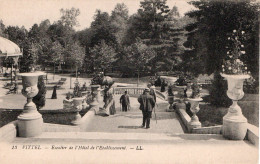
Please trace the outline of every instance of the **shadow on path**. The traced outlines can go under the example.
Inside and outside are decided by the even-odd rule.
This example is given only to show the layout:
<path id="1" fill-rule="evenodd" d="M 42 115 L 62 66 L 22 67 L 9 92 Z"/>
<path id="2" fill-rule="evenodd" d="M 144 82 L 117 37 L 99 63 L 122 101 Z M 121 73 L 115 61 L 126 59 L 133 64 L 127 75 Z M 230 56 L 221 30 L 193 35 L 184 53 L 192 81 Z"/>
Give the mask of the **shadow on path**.
<path id="1" fill-rule="evenodd" d="M 132 129 L 138 129 L 143 127 L 140 126 L 118 126 L 118 128 Z"/>

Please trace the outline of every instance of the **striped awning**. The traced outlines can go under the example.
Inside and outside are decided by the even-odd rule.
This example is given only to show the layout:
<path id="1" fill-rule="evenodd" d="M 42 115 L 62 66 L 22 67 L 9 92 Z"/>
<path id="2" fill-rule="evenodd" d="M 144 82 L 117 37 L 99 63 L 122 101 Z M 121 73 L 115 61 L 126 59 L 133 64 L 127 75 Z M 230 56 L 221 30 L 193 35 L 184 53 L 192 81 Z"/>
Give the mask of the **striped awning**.
<path id="1" fill-rule="evenodd" d="M 1 37 L 0 38 L 0 57 L 18 56 L 21 56 L 22 54 L 22 53 L 18 45 L 11 41 L 5 38 Z"/>

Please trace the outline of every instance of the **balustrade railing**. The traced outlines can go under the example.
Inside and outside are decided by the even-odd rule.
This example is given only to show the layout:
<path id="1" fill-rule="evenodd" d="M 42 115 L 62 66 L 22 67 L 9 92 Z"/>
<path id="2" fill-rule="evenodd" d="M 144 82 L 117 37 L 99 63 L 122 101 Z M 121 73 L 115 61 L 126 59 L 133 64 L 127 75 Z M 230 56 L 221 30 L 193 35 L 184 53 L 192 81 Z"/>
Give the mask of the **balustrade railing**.
<path id="1" fill-rule="evenodd" d="M 135 87 L 137 88 L 133 87 L 115 87 L 117 88 L 113 88 L 113 94 L 117 95 L 121 94 L 120 95 L 125 93 L 125 91 L 127 91 L 129 95 L 139 95 L 143 94 L 143 92 L 145 88 L 141 88 L 137 87 L 139 88 Z"/>
<path id="2" fill-rule="evenodd" d="M 144 93 L 143 92 L 145 88 L 143 87 L 116 87 L 114 88 L 113 89 L 113 94 L 117 95 L 121 95 L 125 93 L 126 90 L 130 96 L 136 95 L 140 95 Z M 160 91 L 156 90 L 156 96 L 164 100 L 165 100 L 165 95 L 163 95 Z"/>

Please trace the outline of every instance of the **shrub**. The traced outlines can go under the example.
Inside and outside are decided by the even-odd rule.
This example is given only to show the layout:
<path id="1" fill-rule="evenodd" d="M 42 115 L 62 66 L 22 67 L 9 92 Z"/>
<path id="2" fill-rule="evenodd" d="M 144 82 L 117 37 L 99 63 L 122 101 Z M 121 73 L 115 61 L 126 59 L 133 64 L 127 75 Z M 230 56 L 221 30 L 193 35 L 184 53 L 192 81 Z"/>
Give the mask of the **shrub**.
<path id="1" fill-rule="evenodd" d="M 219 107 L 229 107 L 232 103 L 232 102 L 228 97 L 226 93 L 227 89 L 228 89 L 227 85 L 227 81 L 225 81 L 223 77 L 218 73 L 215 73 L 214 75 L 214 79 L 210 88 L 209 89 L 210 95 L 209 100 L 211 104 L 216 106 Z"/>

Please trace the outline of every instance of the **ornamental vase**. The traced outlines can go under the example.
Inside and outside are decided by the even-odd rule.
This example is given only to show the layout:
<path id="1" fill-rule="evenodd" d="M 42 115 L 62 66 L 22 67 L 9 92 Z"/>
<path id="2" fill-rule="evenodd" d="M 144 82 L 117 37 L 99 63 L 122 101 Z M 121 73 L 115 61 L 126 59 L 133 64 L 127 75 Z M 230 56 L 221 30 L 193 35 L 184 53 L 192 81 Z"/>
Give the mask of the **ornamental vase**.
<path id="1" fill-rule="evenodd" d="M 38 77 L 44 74 L 43 72 L 34 72 L 30 73 L 21 73 L 17 75 L 22 77 L 22 86 L 23 84 L 22 94 L 27 98 L 27 102 L 24 106 L 24 110 L 23 111 L 18 117 L 18 136 L 21 137 L 34 137 L 40 135 L 42 132 L 43 122 L 42 115 L 37 111 L 36 106 L 32 101 L 33 97 L 37 95 L 38 93 L 38 89 L 37 85 L 38 81 Z"/>
<path id="2" fill-rule="evenodd" d="M 82 105 L 84 98 L 82 97 L 79 97 L 71 99 L 73 100 L 73 108 L 75 109 L 73 109 L 75 112 L 74 119 L 71 123 L 74 125 L 79 125 L 81 120 L 81 115 L 79 113 L 82 109 Z"/>
<path id="3" fill-rule="evenodd" d="M 174 96 L 168 96 L 168 102 L 170 105 L 169 104 L 169 109 L 167 109 L 167 112 L 171 112 L 174 111 L 173 105 L 174 101 Z"/>
<path id="4" fill-rule="evenodd" d="M 250 78 L 250 76 L 248 75 L 233 75 L 221 74 L 222 77 L 224 77 L 228 84 L 227 96 L 232 100 L 233 104 L 229 107 L 228 112 L 223 118 L 223 129 L 222 133 L 225 138 L 233 140 L 242 140 L 245 138 L 247 131 L 247 119 L 243 116 L 242 111 L 238 104 L 238 100 L 242 99 L 244 95 L 243 88 L 243 84 L 244 80 Z"/>
<path id="5" fill-rule="evenodd" d="M 189 132 L 190 130 L 190 133 L 193 128 L 197 128 L 201 127 L 201 123 L 200 123 L 199 119 L 196 114 L 198 113 L 200 109 L 199 106 L 200 101 L 204 100 L 201 98 L 189 98 L 187 99 L 190 104 L 191 104 L 190 109 L 193 114 L 189 123 L 188 126 Z"/>

